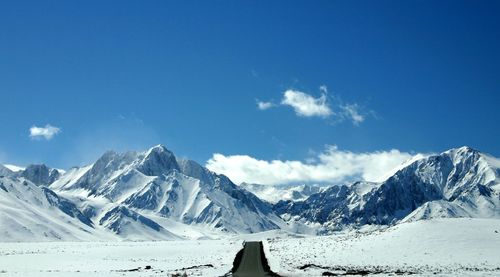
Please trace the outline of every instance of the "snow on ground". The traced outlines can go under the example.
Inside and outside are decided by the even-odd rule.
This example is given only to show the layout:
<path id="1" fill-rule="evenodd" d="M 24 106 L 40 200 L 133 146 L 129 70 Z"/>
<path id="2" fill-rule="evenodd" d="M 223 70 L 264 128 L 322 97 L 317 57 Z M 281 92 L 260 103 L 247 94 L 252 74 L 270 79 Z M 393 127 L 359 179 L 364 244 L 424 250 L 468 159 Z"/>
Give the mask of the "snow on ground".
<path id="1" fill-rule="evenodd" d="M 92 276 L 169 276 L 186 272 L 188 276 L 222 276 L 231 270 L 233 261 L 236 254 L 242 247 L 241 240 L 198 240 L 196 241 L 133 242 L 60 242 L 26 243 L 0 243 L 0 276 L 79 276 L 83 277 Z"/>
<path id="2" fill-rule="evenodd" d="M 265 250 L 271 269 L 280 274 L 287 276 L 320 276 L 325 272 L 340 274 L 353 273 L 378 273 L 382 275 L 393 275 L 397 273 L 424 275 L 431 275 L 435 274 L 448 276 L 461 275 L 488 276 L 500 276 L 500 220 L 488 219 L 462 219 L 440 219 L 400 224 L 385 230 L 368 233 L 351 233 L 321 237 L 291 238 L 273 238 L 265 240 Z"/>
<path id="3" fill-rule="evenodd" d="M 190 276 L 222 276 L 230 271 L 235 255 L 242 247 L 242 240 L 263 240 L 267 258 L 272 270 L 284 276 L 320 276 L 326 272 L 340 274 L 379 274 L 378 276 L 401 274 L 452 276 L 460 275 L 475 276 L 500 276 L 500 220 L 459 218 L 427 220 L 400 224 L 389 229 L 366 232 L 357 232 L 353 231 L 329 236 L 312 236 L 298 235 L 280 230 L 275 230 L 254 234 L 233 236 L 223 240 L 159 241 L 145 242 L 55 242 L 25 243 L 0 243 L 0 276 L 169 276 L 186 272 Z"/>

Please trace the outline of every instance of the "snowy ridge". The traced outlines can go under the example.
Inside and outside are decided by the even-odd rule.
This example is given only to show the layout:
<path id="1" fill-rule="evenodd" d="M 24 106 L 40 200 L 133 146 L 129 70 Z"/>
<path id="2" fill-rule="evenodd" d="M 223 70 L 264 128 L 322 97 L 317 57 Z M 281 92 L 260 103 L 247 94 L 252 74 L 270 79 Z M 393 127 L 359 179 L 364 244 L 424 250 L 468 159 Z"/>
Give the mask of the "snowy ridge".
<path id="1" fill-rule="evenodd" d="M 459 217 L 500 218 L 500 185 L 498 159 L 488 156 L 468 147 L 463 147 L 447 151 L 443 153 L 416 160 L 398 171 L 384 182 L 380 183 L 357 182 L 351 185 L 334 186 L 320 193 L 314 194 L 304 201 L 293 202 L 289 201 L 282 201 L 273 206 L 276 212 L 288 219 L 321 224 L 328 230 L 335 230 L 349 226 L 361 226 L 367 224 L 392 225 L 404 220 L 404 222 L 443 217 Z M 360 186 L 366 187 L 361 191 Z"/>
<path id="2" fill-rule="evenodd" d="M 9 168 L 8 167 L 1 164 L 0 165 L 0 176 L 9 176 L 15 172 L 13 171 Z"/>
<path id="3" fill-rule="evenodd" d="M 23 178 L 17 179 L 9 177 L 0 177 L 0 215 L 1 236 L 3 241 L 38 241 L 61 240 L 89 240 L 94 239 L 96 234 L 103 239 L 111 237 L 105 234 L 95 230 L 93 224 L 88 217 L 82 214 L 78 208 L 70 201 L 64 198 L 60 197 L 50 189 L 43 187 L 39 187 L 30 181 Z"/>
<path id="4" fill-rule="evenodd" d="M 51 172 L 57 172 L 43 165 L 37 166 L 29 166 L 26 170 L 16 173 L 8 172 L 14 183 L 30 178 L 34 187 L 41 189 L 50 182 L 49 190 L 54 197 L 60 197 L 73 205 L 72 210 L 79 211 L 79 217 L 86 219 L 81 221 L 90 227 L 89 233 L 100 237 L 99 232 L 108 232 L 110 235 L 133 240 L 173 240 L 187 238 L 215 237 L 230 234 L 250 233 L 282 228 L 286 226 L 282 219 L 272 211 L 272 206 L 232 183 L 227 177 L 210 172 L 192 161 L 179 160 L 161 144 L 143 152 L 129 152 L 123 153 L 107 152 L 93 164 L 82 168 L 72 168 L 61 176 L 56 175 L 57 180 L 51 181 Z M 192 228 L 197 231 L 190 232 L 185 230 Z M 27 170 L 32 167 L 37 170 Z"/>
<path id="5" fill-rule="evenodd" d="M 441 154 L 415 158 L 408 162 L 383 183 L 363 182 L 325 187 L 306 185 L 267 186 L 244 184 L 237 186 L 224 175 L 215 174 L 193 161 L 179 159 L 161 144 L 143 152 L 107 152 L 93 164 L 79 168 L 72 168 L 65 172 L 42 165 L 31 165 L 15 171 L 0 165 L 0 222 L 2 227 L 0 241 L 79 240 L 103 240 L 114 239 L 145 240 L 168 240 L 216 238 L 275 230 L 290 234 L 328 234 L 335 230 L 393 225 L 400 223 L 439 218 L 500 218 L 500 160 L 468 147 L 452 149 Z"/>
<path id="6" fill-rule="evenodd" d="M 18 166 L 14 165 L 7 164 L 3 165 L 0 165 L 0 167 L 4 167 L 8 169 L 13 172 L 16 172 L 25 170 L 25 168 L 23 167 Z"/>

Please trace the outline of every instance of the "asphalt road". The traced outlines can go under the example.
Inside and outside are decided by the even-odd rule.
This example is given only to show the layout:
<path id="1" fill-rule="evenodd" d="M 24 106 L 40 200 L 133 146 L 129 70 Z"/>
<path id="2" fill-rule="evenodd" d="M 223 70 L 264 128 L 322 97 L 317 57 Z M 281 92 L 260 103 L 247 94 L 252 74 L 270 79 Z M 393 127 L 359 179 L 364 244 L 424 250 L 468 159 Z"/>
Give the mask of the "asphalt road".
<path id="1" fill-rule="evenodd" d="M 252 242 L 246 242 L 244 246 L 243 253 L 241 260 L 235 271 L 233 272 L 233 276 L 238 277 L 248 277 L 275 276 L 279 276 L 270 270 L 265 257 L 262 246 L 262 242 L 258 241 Z"/>

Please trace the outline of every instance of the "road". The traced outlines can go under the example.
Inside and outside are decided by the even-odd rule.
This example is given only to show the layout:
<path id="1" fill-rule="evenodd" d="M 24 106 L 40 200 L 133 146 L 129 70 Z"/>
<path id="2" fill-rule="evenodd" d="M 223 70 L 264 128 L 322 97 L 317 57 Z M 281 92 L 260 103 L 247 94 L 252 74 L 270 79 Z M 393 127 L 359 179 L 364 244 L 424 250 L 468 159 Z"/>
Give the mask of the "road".
<path id="1" fill-rule="evenodd" d="M 262 242 L 258 241 L 252 242 L 246 242 L 244 246 L 243 253 L 241 257 L 241 260 L 233 273 L 233 276 L 238 277 L 248 277 L 275 276 L 279 276 L 270 270 L 265 257 L 262 246 Z"/>

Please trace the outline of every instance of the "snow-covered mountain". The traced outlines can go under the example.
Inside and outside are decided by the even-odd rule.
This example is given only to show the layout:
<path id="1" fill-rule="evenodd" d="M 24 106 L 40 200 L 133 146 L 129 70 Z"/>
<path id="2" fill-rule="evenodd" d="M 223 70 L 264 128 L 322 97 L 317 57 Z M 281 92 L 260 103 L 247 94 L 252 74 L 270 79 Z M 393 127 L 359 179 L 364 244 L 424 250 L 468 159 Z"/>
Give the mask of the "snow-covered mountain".
<path id="1" fill-rule="evenodd" d="M 14 172 L 1 169 L 11 176 L 8 183 L 12 186 L 24 187 L 18 183 L 29 183 L 37 197 L 31 199 L 36 203 L 40 203 L 38 199 L 50 194 L 49 200 L 53 198 L 64 199 L 64 203 L 72 204 L 71 210 L 80 213 L 77 218 L 88 227 L 111 232 L 123 238 L 134 239 L 176 239 L 184 237 L 195 238 L 224 233 L 234 234 L 259 232 L 279 228 L 286 225 L 281 218 L 274 213 L 270 204 L 232 183 L 227 177 L 213 173 L 192 161 L 178 159 L 161 144 L 143 152 L 129 152 L 123 153 L 107 152 L 93 164 L 82 168 L 72 168 L 62 175 L 57 171 L 42 165 L 28 166 L 25 170 Z M 12 188 L 3 193 L 12 198 Z"/>
<path id="2" fill-rule="evenodd" d="M 14 171 L 12 171 L 8 168 L 5 166 L 1 164 L 0 165 L 0 176 L 8 176 L 14 173 L 12 172 Z"/>
<path id="3" fill-rule="evenodd" d="M 45 164 L 32 164 L 25 168 L 12 165 L 0 165 L 0 176 L 23 177 L 23 178 L 32 182 L 36 185 L 47 186 L 57 180 L 61 175 L 64 171 L 47 167 Z"/>
<path id="4" fill-rule="evenodd" d="M 393 175 L 381 183 L 362 182 L 325 188 L 307 185 L 271 187 L 245 184 L 237 186 L 225 176 L 213 173 L 195 162 L 178 158 L 163 146 L 159 145 L 143 152 L 107 152 L 91 165 L 72 168 L 64 172 L 41 165 L 32 165 L 25 168 L 0 166 L 0 240 L 8 241 L 45 240 L 98 240 L 121 239 L 144 240 L 169 240 L 191 238 L 212 238 L 233 234 L 252 233 L 275 229 L 281 229 L 292 232 L 308 232 L 320 225 L 320 232 L 369 224 L 388 225 L 403 222 L 442 217 L 500 218 L 500 160 L 467 147 L 450 150 L 440 154 L 421 158 L 405 164 Z M 264 202 L 256 194 L 268 200 Z M 285 199 L 273 204 L 278 198 Z"/>
<path id="5" fill-rule="evenodd" d="M 0 176 L 0 240 L 5 241 L 18 241 L 71 240 L 92 240 L 97 232 L 94 227 L 94 223 L 86 216 L 69 200 L 59 196 L 50 189 L 42 186 L 38 186 L 29 180 L 22 177 L 16 177 L 11 172 L 10 176 Z M 103 234 L 101 234 L 103 239 L 107 237 Z"/>
<path id="6" fill-rule="evenodd" d="M 322 192 L 312 195 L 304 201 L 281 201 L 274 206 L 275 211 L 279 214 L 288 219 L 319 223 L 331 229 L 341 228 L 347 225 L 358 226 L 368 224 L 390 225 L 398 222 L 443 217 L 461 217 L 500 218 L 500 160 L 468 147 L 463 147 L 417 160 L 396 172 L 393 176 L 381 183 L 357 182 L 351 185 L 334 186 Z"/>
<path id="7" fill-rule="evenodd" d="M 260 198 L 271 203 L 276 203 L 282 200 L 286 200 L 297 201 L 304 200 L 313 194 L 317 193 L 325 189 L 325 186 L 321 186 L 317 184 L 287 185 L 267 185 L 255 184 L 243 183 L 239 185 L 246 190 L 251 192 Z"/>
<path id="8" fill-rule="evenodd" d="M 43 164 L 34 164 L 29 166 L 22 170 L 17 172 L 21 176 L 32 182 L 37 185 L 48 186 L 60 177 L 61 173 L 59 170 L 50 168 Z"/>

